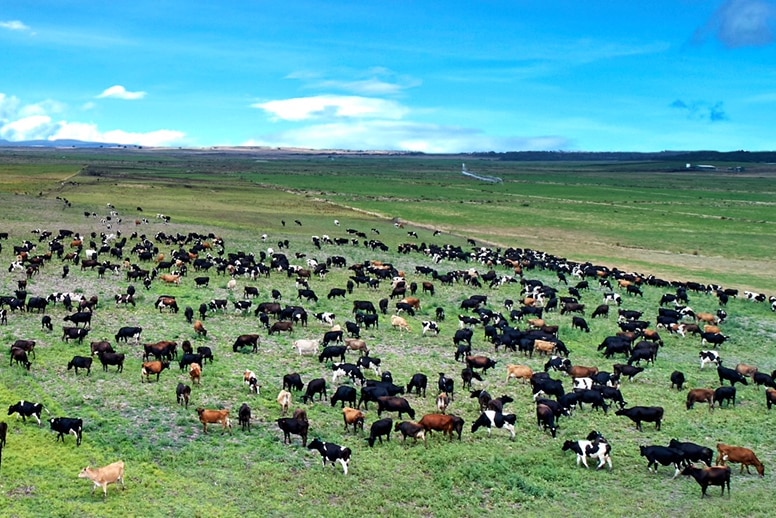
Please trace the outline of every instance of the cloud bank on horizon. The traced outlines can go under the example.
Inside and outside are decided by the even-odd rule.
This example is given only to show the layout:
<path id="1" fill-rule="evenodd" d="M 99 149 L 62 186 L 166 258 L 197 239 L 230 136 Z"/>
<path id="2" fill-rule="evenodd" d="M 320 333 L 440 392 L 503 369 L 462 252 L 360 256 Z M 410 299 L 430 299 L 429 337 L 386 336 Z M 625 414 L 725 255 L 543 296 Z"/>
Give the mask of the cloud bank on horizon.
<path id="1" fill-rule="evenodd" d="M 116 6 L 36 9 L 16 5 L 0 15 L 0 42 L 6 50 L 0 60 L 6 73 L 0 80 L 0 138 L 11 141 L 68 139 L 142 146 L 251 146 L 420 151 L 430 153 L 537 150 L 656 151 L 667 149 L 774 149 L 776 141 L 771 121 L 776 94 L 769 68 L 761 65 L 774 61 L 775 0 L 662 1 L 673 15 L 660 18 L 661 6 L 620 5 L 604 9 L 554 0 L 535 7 L 519 4 L 496 8 L 455 1 L 438 4 L 440 11 L 408 6 L 401 13 L 383 4 L 346 1 L 334 7 L 303 1 L 293 6 L 271 6 L 250 0 L 241 8 L 183 4 L 167 13 L 147 9 L 151 0 L 139 0 L 134 9 L 122 10 Z"/>

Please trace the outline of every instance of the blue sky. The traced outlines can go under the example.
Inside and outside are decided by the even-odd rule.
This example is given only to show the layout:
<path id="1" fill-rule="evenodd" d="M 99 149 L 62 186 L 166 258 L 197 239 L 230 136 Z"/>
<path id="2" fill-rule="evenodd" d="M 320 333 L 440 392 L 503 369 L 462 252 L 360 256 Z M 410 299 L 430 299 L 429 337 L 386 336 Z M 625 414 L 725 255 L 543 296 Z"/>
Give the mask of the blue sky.
<path id="1" fill-rule="evenodd" d="M 285 146 L 324 149 L 412 150 L 432 153 L 525 150 L 626 151 L 776 149 L 776 0 L 532 1 L 252 1 L 143 0 L 100 2 L 81 0 L 8 0 L 0 4 L 0 139 L 19 140 L 67 138 L 148 146 Z"/>

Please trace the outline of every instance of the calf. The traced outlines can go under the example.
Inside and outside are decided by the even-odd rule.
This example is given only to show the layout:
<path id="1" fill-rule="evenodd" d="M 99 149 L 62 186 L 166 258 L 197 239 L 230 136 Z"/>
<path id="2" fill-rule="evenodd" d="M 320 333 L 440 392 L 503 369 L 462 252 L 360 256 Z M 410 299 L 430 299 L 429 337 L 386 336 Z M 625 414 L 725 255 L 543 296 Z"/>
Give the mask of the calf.
<path id="1" fill-rule="evenodd" d="M 400 423 L 396 423 L 394 430 L 401 433 L 405 442 L 407 437 L 411 437 L 416 441 L 421 438 L 425 445 L 426 439 L 425 429 L 418 423 L 411 421 L 404 421 Z"/>
<path id="2" fill-rule="evenodd" d="M 754 466 L 761 477 L 764 477 L 764 465 L 759 460 L 753 451 L 748 448 L 728 445 L 718 442 L 717 447 L 718 455 L 716 461 L 717 465 L 725 465 L 726 462 L 741 463 L 741 474 L 746 466 L 747 473 L 750 473 L 749 466 Z"/>
<path id="3" fill-rule="evenodd" d="M 179 382 L 176 388 L 176 399 L 178 404 L 184 406 L 187 410 L 190 399 L 191 391 L 191 387 L 183 383 Z"/>
<path id="4" fill-rule="evenodd" d="M 222 424 L 222 433 L 228 429 L 230 434 L 232 433 L 232 426 L 229 418 L 230 410 L 226 409 L 222 410 L 214 409 L 205 409 L 200 407 L 196 409 L 200 421 L 203 425 L 203 433 L 207 434 L 207 428 L 208 424 Z"/>
<path id="5" fill-rule="evenodd" d="M 422 390 L 422 396 L 426 398 L 426 391 L 428 380 L 427 375 L 420 373 L 415 373 L 412 377 L 406 388 L 407 393 L 412 393 L 413 390 L 415 390 L 417 395 L 421 397 L 421 392 Z"/>
<path id="6" fill-rule="evenodd" d="M 316 437 L 307 447 L 308 449 L 317 450 L 320 454 L 325 468 L 327 461 L 333 463 L 338 462 L 342 465 L 344 474 L 347 475 L 348 471 L 348 467 L 352 453 L 350 449 L 346 447 L 342 447 L 336 444 L 324 442 L 317 438 Z"/>
<path id="7" fill-rule="evenodd" d="M 370 430 L 370 436 L 366 439 L 370 447 L 374 446 L 376 440 L 379 440 L 381 445 L 383 441 L 381 437 L 385 436 L 387 441 L 390 441 L 390 436 L 393 426 L 393 420 L 390 418 L 383 418 L 372 423 Z"/>
<path id="8" fill-rule="evenodd" d="M 107 485 L 120 482 L 123 490 L 125 488 L 124 481 L 124 477 L 125 463 L 122 461 L 118 461 L 101 468 L 93 468 L 89 466 L 82 469 L 78 476 L 80 478 L 89 478 L 93 483 L 92 494 L 97 487 L 102 487 L 105 499 L 107 496 Z"/>
<path id="9" fill-rule="evenodd" d="M 721 486 L 722 491 L 721 495 L 724 495 L 726 485 L 730 497 L 730 482 L 731 470 L 729 466 L 721 466 L 698 468 L 689 464 L 680 474 L 687 476 L 692 476 L 701 487 L 702 491 L 702 498 L 706 496 L 706 492 L 709 485 Z"/>
<path id="10" fill-rule="evenodd" d="M 44 409 L 43 403 L 34 403 L 22 400 L 10 406 L 9 405 L 8 414 L 9 416 L 17 413 L 25 423 L 27 417 L 34 417 L 36 420 L 39 426 L 41 426 L 41 414 Z"/>
<path id="11" fill-rule="evenodd" d="M 290 418 L 280 418 L 276 420 L 278 427 L 283 431 L 284 437 L 284 444 L 291 442 L 290 435 L 292 434 L 301 436 L 302 442 L 302 446 L 306 446 L 307 443 L 309 424 L 306 418 L 296 417 Z"/>
<path id="12" fill-rule="evenodd" d="M 537 425 L 545 431 L 549 430 L 553 438 L 556 438 L 557 428 L 555 420 L 555 412 L 547 405 L 539 403 L 536 408 L 537 421 Z"/>
<path id="13" fill-rule="evenodd" d="M 343 407 L 343 418 L 346 433 L 348 431 L 349 425 L 353 425 L 353 432 L 355 433 L 359 427 L 363 432 L 364 426 L 365 414 L 360 410 L 349 407 Z M 353 404 L 355 404 L 355 391 L 353 388 Z"/>
<path id="14" fill-rule="evenodd" d="M 723 402 L 728 401 L 728 406 L 735 405 L 736 395 L 736 388 L 732 386 L 724 386 L 717 388 L 714 392 L 714 402 L 720 406 L 721 409 Z"/>
<path id="15" fill-rule="evenodd" d="M 83 421 L 79 418 L 57 417 L 50 419 L 50 430 L 57 432 L 56 441 L 62 440 L 64 444 L 64 434 L 71 434 L 76 437 L 77 445 L 79 447 L 82 441 Z"/>
<path id="16" fill-rule="evenodd" d="M 696 402 L 707 402 L 709 405 L 709 411 L 713 410 L 715 399 L 714 400 L 715 393 L 714 389 L 699 388 L 690 390 L 687 395 L 686 406 L 687 410 L 691 410 Z"/>
<path id="17" fill-rule="evenodd" d="M 670 377 L 671 385 L 672 389 L 675 385 L 678 390 L 682 390 L 683 385 L 686 381 L 685 377 L 683 373 L 679 371 L 673 371 Z"/>
<path id="18" fill-rule="evenodd" d="M 9 366 L 16 362 L 17 365 L 22 365 L 29 371 L 31 367 L 31 363 L 28 358 L 26 351 L 16 348 L 12 348 L 10 352 L 11 356 Z"/>
<path id="19" fill-rule="evenodd" d="M 318 393 L 320 396 L 319 400 L 326 400 L 328 399 L 326 387 L 326 383 L 325 379 L 321 378 L 317 378 L 310 381 L 308 384 L 305 395 L 303 397 L 303 403 L 307 404 L 308 400 L 314 403 L 314 396 Z"/>
<path id="20" fill-rule="evenodd" d="M 243 431 L 250 431 L 251 412 L 251 408 L 247 403 L 243 403 L 238 411 L 238 423 L 241 427 Z"/>
<path id="21" fill-rule="evenodd" d="M 654 446 L 640 446 L 640 452 L 641 456 L 646 457 L 648 461 L 648 470 L 651 471 L 653 466 L 656 474 L 658 469 L 658 464 L 666 465 L 673 464 L 675 468 L 674 479 L 681 473 L 681 466 L 685 464 L 685 454 L 683 450 L 667 447 L 652 445 Z"/>

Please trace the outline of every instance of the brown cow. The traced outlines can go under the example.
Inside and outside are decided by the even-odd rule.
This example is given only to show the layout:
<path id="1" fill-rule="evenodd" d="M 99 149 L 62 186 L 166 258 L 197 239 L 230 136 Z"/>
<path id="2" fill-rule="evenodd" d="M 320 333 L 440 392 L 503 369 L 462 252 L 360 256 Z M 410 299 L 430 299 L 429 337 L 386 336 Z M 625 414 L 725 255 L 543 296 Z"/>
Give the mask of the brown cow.
<path id="1" fill-rule="evenodd" d="M 293 323 L 289 321 L 278 321 L 273 323 L 268 332 L 271 335 L 275 333 L 285 332 L 289 332 L 289 333 L 293 332 Z"/>
<path id="2" fill-rule="evenodd" d="M 764 476 L 764 466 L 759 460 L 751 449 L 743 447 L 732 446 L 721 443 L 717 443 L 718 456 L 715 462 L 719 465 L 725 465 L 726 462 L 741 463 L 741 474 L 746 466 L 747 473 L 750 473 L 749 468 L 750 465 L 754 466 L 761 477 Z"/>
<path id="3" fill-rule="evenodd" d="M 696 314 L 696 322 L 702 322 L 713 325 L 718 325 L 720 322 L 719 317 L 712 313 L 702 312 Z"/>
<path id="4" fill-rule="evenodd" d="M 192 381 L 198 385 L 201 383 L 202 370 L 201 366 L 197 363 L 191 363 L 189 374 Z"/>
<path id="5" fill-rule="evenodd" d="M 714 407 L 714 389 L 700 388 L 693 389 L 688 392 L 686 404 L 687 410 L 690 410 L 696 402 L 707 402 L 709 405 L 709 411 L 712 411 Z"/>
<path id="6" fill-rule="evenodd" d="M 703 331 L 706 333 L 722 333 L 722 329 L 719 326 L 715 325 L 704 325 Z"/>
<path id="7" fill-rule="evenodd" d="M 773 404 L 776 404 L 776 389 L 772 388 L 768 388 L 767 390 L 766 388 L 766 402 L 768 410 L 770 410 Z"/>
<path id="8" fill-rule="evenodd" d="M 555 353 L 556 348 L 556 343 L 548 341 L 539 339 L 534 340 L 534 351 L 540 354 L 550 355 Z"/>
<path id="9" fill-rule="evenodd" d="M 229 418 L 230 410 L 228 409 L 223 410 L 205 409 L 200 407 L 196 409 L 200 421 L 203 425 L 204 433 L 207 433 L 207 428 L 208 424 L 215 424 L 220 423 L 222 426 L 222 433 L 228 429 L 230 434 L 232 434 L 232 426 Z"/>
<path id="10" fill-rule="evenodd" d="M 181 275 L 179 274 L 161 274 L 160 279 L 164 282 L 170 284 L 180 284 L 181 280 Z"/>
<path id="11" fill-rule="evenodd" d="M 566 371 L 570 377 L 575 378 L 587 378 L 595 376 L 600 370 L 596 367 L 575 366 L 577 365 L 569 367 Z"/>
<path id="12" fill-rule="evenodd" d="M 426 414 L 418 423 L 427 432 L 436 431 L 440 431 L 449 436 L 452 441 L 453 437 L 453 433 L 456 432 L 460 441 L 464 423 L 462 418 L 453 415 L 445 414 Z"/>
<path id="13" fill-rule="evenodd" d="M 526 380 L 530 380 L 534 373 L 534 371 L 529 366 L 511 364 L 507 366 L 507 376 L 506 380 L 507 382 L 512 378 L 517 378 L 522 379 L 525 384 Z"/>
<path id="14" fill-rule="evenodd" d="M 143 382 L 143 377 L 150 382 L 150 375 L 156 374 L 157 380 L 158 382 L 160 374 L 164 369 L 168 369 L 170 365 L 169 361 L 151 361 L 149 362 L 145 362 L 142 364 L 141 375 L 141 382 Z"/>
<path id="15" fill-rule="evenodd" d="M 415 297 L 406 297 L 408 298 L 404 298 L 401 302 L 406 303 L 410 305 L 415 309 L 417 310 L 421 310 L 421 303 L 419 298 Z"/>
<path id="16" fill-rule="evenodd" d="M 356 351 L 360 351 L 361 355 L 369 356 L 369 350 L 367 347 L 366 343 L 363 339 L 347 338 L 344 341 L 346 346 L 350 350 Z"/>
<path id="17" fill-rule="evenodd" d="M 201 320 L 196 320 L 193 326 L 197 336 L 200 336 L 207 337 L 207 330 Z"/>
<path id="18" fill-rule="evenodd" d="M 735 370 L 742 375 L 748 377 L 753 377 L 758 371 L 758 367 L 742 363 L 736 364 Z"/>
<path id="19" fill-rule="evenodd" d="M 344 407 L 343 410 L 343 415 L 345 430 L 347 432 L 349 428 L 349 425 L 352 425 L 354 433 L 356 432 L 359 426 L 363 432 L 364 426 L 365 415 L 362 411 L 348 407 Z"/>

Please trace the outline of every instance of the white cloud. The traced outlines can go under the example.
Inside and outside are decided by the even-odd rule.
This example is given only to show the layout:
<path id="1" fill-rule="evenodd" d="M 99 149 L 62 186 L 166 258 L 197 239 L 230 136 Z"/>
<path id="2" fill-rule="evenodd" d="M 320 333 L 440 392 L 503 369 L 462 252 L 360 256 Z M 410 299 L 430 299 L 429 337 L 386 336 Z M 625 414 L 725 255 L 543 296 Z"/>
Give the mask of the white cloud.
<path id="1" fill-rule="evenodd" d="M 368 97 L 352 96 L 320 95 L 318 96 L 293 98 L 252 104 L 252 107 L 261 109 L 268 113 L 275 120 L 298 121 L 323 118 L 388 119 L 394 120 L 403 118 L 410 110 L 395 101 Z"/>
<path id="2" fill-rule="evenodd" d="M 112 98 L 126 100 L 136 100 L 144 98 L 146 95 L 146 91 L 140 91 L 134 92 L 128 91 L 123 85 L 115 85 L 108 88 L 96 97 L 99 98 Z"/>
<path id="3" fill-rule="evenodd" d="M 17 31 L 29 31 L 30 27 L 18 20 L 12 20 L 10 21 L 0 21 L 0 28 Z"/>
<path id="4" fill-rule="evenodd" d="M 286 78 L 299 80 L 305 83 L 303 87 L 307 89 L 328 90 L 338 90 L 359 95 L 371 96 L 382 95 L 398 95 L 407 89 L 420 85 L 421 81 L 409 76 L 400 76 L 385 67 L 373 67 L 365 71 L 346 71 L 342 74 L 354 77 L 353 79 L 326 79 L 319 73 L 308 71 L 299 71 L 289 74 Z"/>
<path id="5" fill-rule="evenodd" d="M 0 93 L 0 138 L 12 141 L 73 139 L 94 142 L 101 142 L 128 145 L 138 145 L 150 147 L 182 145 L 187 135 L 183 132 L 169 129 L 162 129 L 146 132 L 131 132 L 119 129 L 102 131 L 96 124 L 53 119 L 52 114 L 65 111 L 66 106 L 56 101 L 48 100 L 38 103 L 24 104 L 16 97 Z"/>

